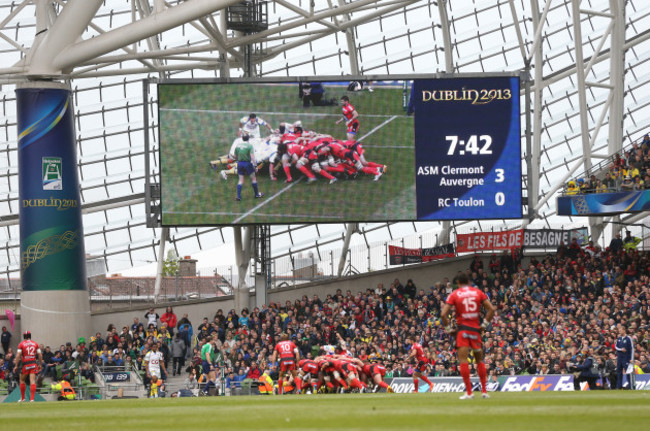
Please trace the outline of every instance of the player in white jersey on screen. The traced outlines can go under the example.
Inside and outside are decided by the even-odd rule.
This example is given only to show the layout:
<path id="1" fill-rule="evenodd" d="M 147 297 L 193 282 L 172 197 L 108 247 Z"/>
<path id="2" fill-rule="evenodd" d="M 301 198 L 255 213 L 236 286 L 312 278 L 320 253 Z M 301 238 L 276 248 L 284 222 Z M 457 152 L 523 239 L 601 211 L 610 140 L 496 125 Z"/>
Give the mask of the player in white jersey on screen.
<path id="1" fill-rule="evenodd" d="M 239 124 L 239 128 L 238 137 L 245 133 L 249 135 L 249 137 L 254 138 L 260 138 L 261 136 L 260 126 L 266 127 L 268 129 L 269 133 L 273 132 L 272 128 L 267 122 L 262 119 L 257 117 L 256 113 L 252 113 L 247 116 L 241 118 Z"/>

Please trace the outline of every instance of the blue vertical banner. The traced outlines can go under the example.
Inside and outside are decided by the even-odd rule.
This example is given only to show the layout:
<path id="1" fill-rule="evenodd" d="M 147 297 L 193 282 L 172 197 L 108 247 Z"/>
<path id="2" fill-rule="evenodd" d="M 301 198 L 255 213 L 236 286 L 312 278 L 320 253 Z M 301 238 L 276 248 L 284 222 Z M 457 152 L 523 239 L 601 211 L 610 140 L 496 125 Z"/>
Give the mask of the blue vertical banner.
<path id="1" fill-rule="evenodd" d="M 85 264 L 84 239 L 82 224 L 72 102 L 70 90 L 63 88 L 21 88 L 16 90 L 17 97 L 18 149 L 19 175 L 20 224 L 21 273 L 22 290 L 27 291 L 60 290 L 87 290 Z"/>
<path id="2" fill-rule="evenodd" d="M 412 103 L 415 114 L 417 213 L 418 220 L 506 219 L 522 217 L 522 198 L 519 77 L 487 77 L 483 78 L 461 77 L 450 79 L 428 79 L 416 80 L 413 85 Z"/>

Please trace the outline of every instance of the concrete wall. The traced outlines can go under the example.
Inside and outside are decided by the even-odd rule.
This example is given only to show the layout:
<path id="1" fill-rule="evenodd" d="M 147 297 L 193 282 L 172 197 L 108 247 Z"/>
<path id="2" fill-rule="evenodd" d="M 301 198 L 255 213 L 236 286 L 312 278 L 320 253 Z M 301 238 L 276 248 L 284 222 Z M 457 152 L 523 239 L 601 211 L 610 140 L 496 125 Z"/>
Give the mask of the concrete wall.
<path id="1" fill-rule="evenodd" d="M 412 279 L 418 289 L 426 290 L 445 277 L 453 278 L 458 271 L 463 271 L 468 268 L 474 256 L 466 256 L 458 258 L 412 266 L 400 267 L 323 282 L 305 284 L 292 287 L 274 289 L 268 292 L 268 301 L 279 302 L 283 304 L 286 300 L 293 301 L 305 295 L 310 297 L 317 294 L 322 298 L 329 294 L 334 294 L 338 288 L 343 291 L 350 290 L 354 293 L 376 288 L 378 283 L 383 283 L 387 289 L 394 279 L 398 278 L 403 285 L 408 279 Z M 234 307 L 234 299 L 231 295 L 226 297 L 198 300 L 189 302 L 162 304 L 154 308 L 160 316 L 164 313 L 167 305 L 171 305 L 179 320 L 185 312 L 194 326 L 198 325 L 204 317 L 213 318 L 217 310 L 221 309 L 226 313 Z M 92 317 L 92 326 L 87 332 L 86 337 L 99 331 L 104 335 L 109 324 L 114 323 L 120 330 L 123 325 L 131 325 L 134 317 L 138 317 L 140 321 L 146 323 L 144 315 L 150 308 L 149 304 L 123 311 L 93 312 Z M 255 296 L 252 291 L 249 302 L 249 309 L 254 308 Z M 487 267 L 487 256 L 483 262 Z"/>

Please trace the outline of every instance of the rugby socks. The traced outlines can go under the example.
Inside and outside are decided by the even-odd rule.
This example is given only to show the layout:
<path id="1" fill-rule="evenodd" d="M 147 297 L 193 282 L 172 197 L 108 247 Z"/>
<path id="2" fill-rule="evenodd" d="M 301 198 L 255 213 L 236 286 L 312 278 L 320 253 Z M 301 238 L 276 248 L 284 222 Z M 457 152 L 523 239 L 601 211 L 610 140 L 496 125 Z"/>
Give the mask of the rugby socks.
<path id="1" fill-rule="evenodd" d="M 255 196 L 259 195 L 258 186 L 257 182 L 252 182 L 252 186 L 255 193 Z"/>
<path id="2" fill-rule="evenodd" d="M 470 373 L 469 364 L 467 363 L 461 363 L 460 366 L 460 372 L 464 383 L 466 387 L 466 391 L 467 395 L 471 395 L 472 393 L 472 385 L 470 379 Z"/>
<path id="3" fill-rule="evenodd" d="M 419 390 L 419 380 L 418 378 L 414 378 L 414 391 L 417 393 Z"/>
<path id="4" fill-rule="evenodd" d="M 26 384 L 21 382 L 20 384 L 20 388 L 21 398 L 23 400 L 25 399 L 26 385 Z"/>
<path id="5" fill-rule="evenodd" d="M 287 179 L 287 181 L 291 182 L 292 180 L 291 174 L 290 171 L 290 166 L 284 166 L 284 171 L 286 175 Z"/>
<path id="6" fill-rule="evenodd" d="M 388 384 L 383 381 L 382 380 L 379 384 L 379 386 L 385 389 L 388 389 Z"/>
<path id="7" fill-rule="evenodd" d="M 36 390 L 36 384 L 34 383 L 35 384 L 30 384 L 30 401 L 34 401 L 35 394 Z"/>
<path id="8" fill-rule="evenodd" d="M 484 362 L 478 362 L 477 366 L 477 370 L 479 377 L 481 385 L 482 391 L 483 393 L 487 392 L 487 375 L 486 368 Z"/>
<path id="9" fill-rule="evenodd" d="M 330 174 L 325 171 L 327 170 L 321 169 L 319 173 L 324 177 L 329 180 L 334 179 L 334 177 Z"/>
<path id="10" fill-rule="evenodd" d="M 300 393 L 302 389 L 302 380 L 298 377 L 296 377 L 295 380 L 296 387 L 297 391 L 297 393 Z"/>
<path id="11" fill-rule="evenodd" d="M 362 172 L 367 173 L 365 174 L 376 175 L 378 174 L 378 172 L 376 168 L 364 167 L 363 169 L 362 167 Z"/>
<path id="12" fill-rule="evenodd" d="M 283 394 L 283 389 L 284 383 L 283 379 L 278 379 L 278 394 L 281 395 Z"/>
<path id="13" fill-rule="evenodd" d="M 237 186 L 237 198 L 240 199 L 241 199 L 241 194 L 242 186 L 243 185 L 239 184 Z"/>
<path id="14" fill-rule="evenodd" d="M 353 378 L 350 384 L 351 387 L 359 389 L 363 389 L 364 387 L 359 380 L 360 379 L 355 378 L 354 380 Z"/>
<path id="15" fill-rule="evenodd" d="M 343 166 L 339 165 L 335 166 L 327 166 L 323 169 L 325 169 L 329 172 L 336 172 L 343 173 L 345 172 L 345 168 Z"/>
<path id="16" fill-rule="evenodd" d="M 373 162 L 367 162 L 367 166 L 373 168 L 377 168 L 382 167 L 385 165 Z"/>
<path id="17" fill-rule="evenodd" d="M 299 166 L 298 169 L 309 178 L 315 178 L 315 176 L 304 166 Z"/>
<path id="18" fill-rule="evenodd" d="M 420 378 L 426 382 L 429 386 L 430 387 L 432 387 L 432 383 L 431 382 L 426 375 L 422 374 L 422 376 Z"/>

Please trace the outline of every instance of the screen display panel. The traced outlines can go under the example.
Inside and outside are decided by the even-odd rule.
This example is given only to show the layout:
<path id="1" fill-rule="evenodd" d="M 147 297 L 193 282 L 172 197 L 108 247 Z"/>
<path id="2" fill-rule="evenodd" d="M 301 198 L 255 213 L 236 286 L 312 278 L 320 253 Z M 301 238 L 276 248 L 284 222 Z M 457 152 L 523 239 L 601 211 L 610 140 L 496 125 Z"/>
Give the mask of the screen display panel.
<path id="1" fill-rule="evenodd" d="M 519 76 L 472 77 L 357 80 L 307 79 L 288 81 L 166 81 L 158 84 L 162 225 L 169 226 L 232 225 L 259 223 L 268 224 L 489 219 L 522 217 Z"/>

